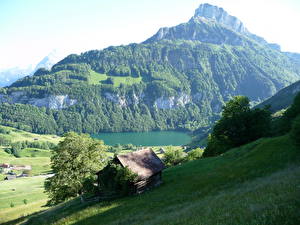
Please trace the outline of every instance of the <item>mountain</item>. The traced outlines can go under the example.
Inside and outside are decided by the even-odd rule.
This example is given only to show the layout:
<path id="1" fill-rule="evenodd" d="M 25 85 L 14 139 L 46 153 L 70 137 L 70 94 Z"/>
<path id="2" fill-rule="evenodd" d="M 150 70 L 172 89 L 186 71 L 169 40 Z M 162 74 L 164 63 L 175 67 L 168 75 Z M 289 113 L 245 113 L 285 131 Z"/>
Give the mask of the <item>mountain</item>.
<path id="1" fill-rule="evenodd" d="M 257 107 L 261 108 L 265 106 L 270 106 L 270 110 L 273 112 L 280 111 L 280 110 L 288 108 L 292 103 L 297 94 L 300 93 L 300 81 L 298 81 L 281 90 L 273 96 L 270 98 L 261 103 L 256 106 Z"/>
<path id="2" fill-rule="evenodd" d="M 243 45 L 243 40 L 235 33 L 241 34 L 254 40 L 261 44 L 266 45 L 276 50 L 280 50 L 280 46 L 276 44 L 271 44 L 267 43 L 264 39 L 254 34 L 250 33 L 241 21 L 237 18 L 228 14 L 224 9 L 205 3 L 207 4 L 201 4 L 198 9 L 196 9 L 194 16 L 190 19 L 188 23 L 184 23 L 174 27 L 168 28 L 161 28 L 155 35 L 144 42 L 145 43 L 150 43 L 155 41 L 164 40 L 175 40 L 179 39 L 188 40 L 196 40 L 207 43 L 218 44 Z M 226 30 L 220 28 L 220 24 L 224 28 L 226 28 Z"/>
<path id="3" fill-rule="evenodd" d="M 193 130 L 210 126 L 217 119 L 224 103 L 236 95 L 247 95 L 254 105 L 272 96 L 279 90 L 300 79 L 300 67 L 294 57 L 280 51 L 278 46 L 268 43 L 262 38 L 250 33 L 238 19 L 230 15 L 221 8 L 207 4 L 203 4 L 197 9 L 194 16 L 187 22 L 174 27 L 160 29 L 157 34 L 142 43 L 107 48 L 103 50 L 93 50 L 77 55 L 73 54 L 68 56 L 56 64 L 50 70 L 42 69 L 37 70 L 33 76 L 18 80 L 9 87 L 0 89 L 0 120 L 2 124 L 13 126 L 30 131 L 41 133 L 56 133 L 61 134 L 70 130 L 89 133 L 127 131 L 163 130 L 172 129 Z"/>
<path id="4" fill-rule="evenodd" d="M 286 55 L 297 64 L 300 65 L 300 53 L 286 52 L 285 53 Z"/>
<path id="5" fill-rule="evenodd" d="M 51 67 L 64 58 L 64 54 L 61 51 L 57 50 L 53 50 L 39 62 L 36 66 L 34 70 L 34 72 L 41 68 L 44 68 L 50 71 Z"/>
<path id="6" fill-rule="evenodd" d="M 41 68 L 44 68 L 49 70 L 55 64 L 64 57 L 58 50 L 54 50 L 41 60 L 36 66 L 30 65 L 26 68 L 18 68 L 20 67 L 5 69 L 1 71 L 0 72 L 0 87 L 2 87 L 10 85 L 19 79 L 33 74 L 36 71 Z"/>

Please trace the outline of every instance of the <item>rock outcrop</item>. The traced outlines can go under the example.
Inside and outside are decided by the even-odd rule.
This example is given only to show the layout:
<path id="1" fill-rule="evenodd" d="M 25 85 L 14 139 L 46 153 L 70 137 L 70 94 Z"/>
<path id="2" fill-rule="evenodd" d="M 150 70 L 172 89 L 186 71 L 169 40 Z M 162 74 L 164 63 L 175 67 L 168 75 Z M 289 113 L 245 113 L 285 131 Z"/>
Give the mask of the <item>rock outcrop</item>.
<path id="1" fill-rule="evenodd" d="M 155 100 L 154 105 L 154 107 L 156 107 L 159 109 L 172 109 L 180 106 L 184 106 L 189 103 L 191 102 L 191 97 L 188 95 L 184 93 L 180 93 L 180 95 L 178 96 L 165 97 L 161 97 Z"/>
<path id="2" fill-rule="evenodd" d="M 39 107 L 45 107 L 51 109 L 56 109 L 58 110 L 66 108 L 76 104 L 77 100 L 76 99 L 72 99 L 67 95 L 52 95 L 46 96 L 42 98 L 28 97 L 27 93 L 23 91 L 17 91 L 7 95 L 1 94 L 0 97 L 0 103 L 6 103 L 15 104 L 13 103 L 28 104 L 33 105 Z"/>
<path id="3" fill-rule="evenodd" d="M 217 22 L 222 25 L 229 28 L 230 29 L 243 34 L 249 34 L 249 32 L 243 24 L 239 19 L 235 17 L 230 15 L 222 8 L 208 4 L 207 3 L 205 4 L 201 4 L 198 9 L 196 9 L 193 19 L 197 20 L 201 20 L 206 19 L 215 22 Z"/>

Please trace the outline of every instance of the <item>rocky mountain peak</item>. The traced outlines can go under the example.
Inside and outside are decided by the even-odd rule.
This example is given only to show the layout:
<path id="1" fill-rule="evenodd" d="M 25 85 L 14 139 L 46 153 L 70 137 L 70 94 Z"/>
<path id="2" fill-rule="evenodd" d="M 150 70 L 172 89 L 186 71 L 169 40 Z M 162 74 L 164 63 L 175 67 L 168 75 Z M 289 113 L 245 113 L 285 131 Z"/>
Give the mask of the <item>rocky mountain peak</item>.
<path id="1" fill-rule="evenodd" d="M 237 18 L 228 14 L 223 8 L 216 6 L 211 5 L 207 3 L 203 4 L 201 4 L 196 10 L 194 15 L 192 19 L 199 20 L 203 20 L 203 18 L 207 20 L 212 20 L 237 32 L 245 34 L 249 34 L 248 30 L 245 27 L 241 21 Z"/>

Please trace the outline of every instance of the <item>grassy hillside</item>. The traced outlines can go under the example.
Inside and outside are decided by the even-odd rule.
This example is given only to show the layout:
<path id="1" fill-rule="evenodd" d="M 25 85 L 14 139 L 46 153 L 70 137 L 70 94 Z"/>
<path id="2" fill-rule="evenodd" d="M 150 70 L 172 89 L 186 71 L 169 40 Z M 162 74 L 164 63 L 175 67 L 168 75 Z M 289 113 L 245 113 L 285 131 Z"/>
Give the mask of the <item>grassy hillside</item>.
<path id="1" fill-rule="evenodd" d="M 298 212 L 300 208 L 299 199 L 300 154 L 299 149 L 294 146 L 288 136 L 262 139 L 230 151 L 218 157 L 208 158 L 198 160 L 165 170 L 163 174 L 164 185 L 144 194 L 125 198 L 109 202 L 104 202 L 91 205 L 80 204 L 77 199 L 61 205 L 30 219 L 28 224 L 116 224 L 173 224 L 213 224 L 250 224 L 264 225 L 277 224 L 295 225 L 300 223 Z"/>
<path id="2" fill-rule="evenodd" d="M 62 139 L 58 136 L 54 135 L 41 135 L 28 132 L 14 128 L 0 125 L 0 129 L 3 129 L 9 132 L 5 133 L 0 133 L 1 137 L 5 137 L 9 139 L 13 142 L 26 141 L 32 142 L 32 141 L 51 142 L 55 144 L 59 144 L 57 143 Z"/>
<path id="3" fill-rule="evenodd" d="M 16 165 L 32 165 L 32 175 L 38 175 L 42 173 L 48 173 L 50 170 L 50 161 L 51 151 L 43 149 L 33 148 L 25 148 L 20 151 L 20 157 L 16 157 L 12 154 L 8 154 L 4 149 L 12 147 L 10 146 L 0 146 L 0 164 L 5 163 Z M 0 134 L 0 138 L 5 138 L 11 141 L 11 143 L 28 141 L 29 142 L 36 142 L 41 143 L 45 142 L 57 144 L 62 138 L 55 135 L 40 135 L 23 131 L 10 127 L 0 126 L 3 133 Z M 7 175 L 1 174 L 0 173 L 0 181 Z"/>
<path id="4" fill-rule="evenodd" d="M 44 209 L 46 208 L 42 207 L 47 202 L 47 196 L 44 192 L 43 184 L 45 179 L 44 177 L 32 177 L 28 178 L 21 178 L 13 180 L 7 181 L 0 181 L 0 223 L 19 218 L 40 210 Z M 23 202 L 26 198 L 26 204 Z"/>

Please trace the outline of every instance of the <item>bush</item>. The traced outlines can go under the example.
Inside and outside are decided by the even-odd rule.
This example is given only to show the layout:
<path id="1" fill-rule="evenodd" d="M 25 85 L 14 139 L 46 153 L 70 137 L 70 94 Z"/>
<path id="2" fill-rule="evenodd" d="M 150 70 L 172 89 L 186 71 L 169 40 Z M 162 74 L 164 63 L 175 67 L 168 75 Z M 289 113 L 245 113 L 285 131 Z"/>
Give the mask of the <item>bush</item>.
<path id="1" fill-rule="evenodd" d="M 292 139 L 293 139 L 296 144 L 300 146 L 300 114 L 297 118 L 296 116 L 296 119 L 293 121 L 291 130 L 290 134 Z"/>
<path id="2" fill-rule="evenodd" d="M 0 127 L 0 134 L 10 134 L 10 131 L 7 129 L 3 127 Z"/>
<path id="3" fill-rule="evenodd" d="M 14 142 L 16 143 L 12 143 L 11 146 L 11 151 L 14 156 L 18 158 L 19 156 L 20 158 L 20 153 L 22 149 L 22 145 L 21 142 Z"/>
<path id="4" fill-rule="evenodd" d="M 100 176 L 100 191 L 103 195 L 104 194 L 110 193 L 119 197 L 120 196 L 125 196 L 133 193 L 134 191 L 132 184 L 135 180 L 137 178 L 137 174 L 136 174 L 132 172 L 126 167 L 125 168 L 118 164 L 116 164 L 112 162 L 110 162 L 101 172 L 99 178 Z"/>
<path id="5" fill-rule="evenodd" d="M 202 157 L 204 150 L 205 149 L 197 148 L 196 149 L 189 151 L 187 157 L 186 155 L 186 160 L 189 161 L 190 161 L 194 160 L 199 159 Z"/>
<path id="6" fill-rule="evenodd" d="M 32 177 L 32 171 L 30 170 L 23 170 L 23 172 L 22 173 L 30 177 L 31 175 Z"/>
<path id="7" fill-rule="evenodd" d="M 163 160 L 166 166 L 173 166 L 178 164 L 184 161 L 184 156 L 185 156 L 184 152 L 180 149 L 172 149 L 172 147 L 168 147 L 164 155 Z"/>

